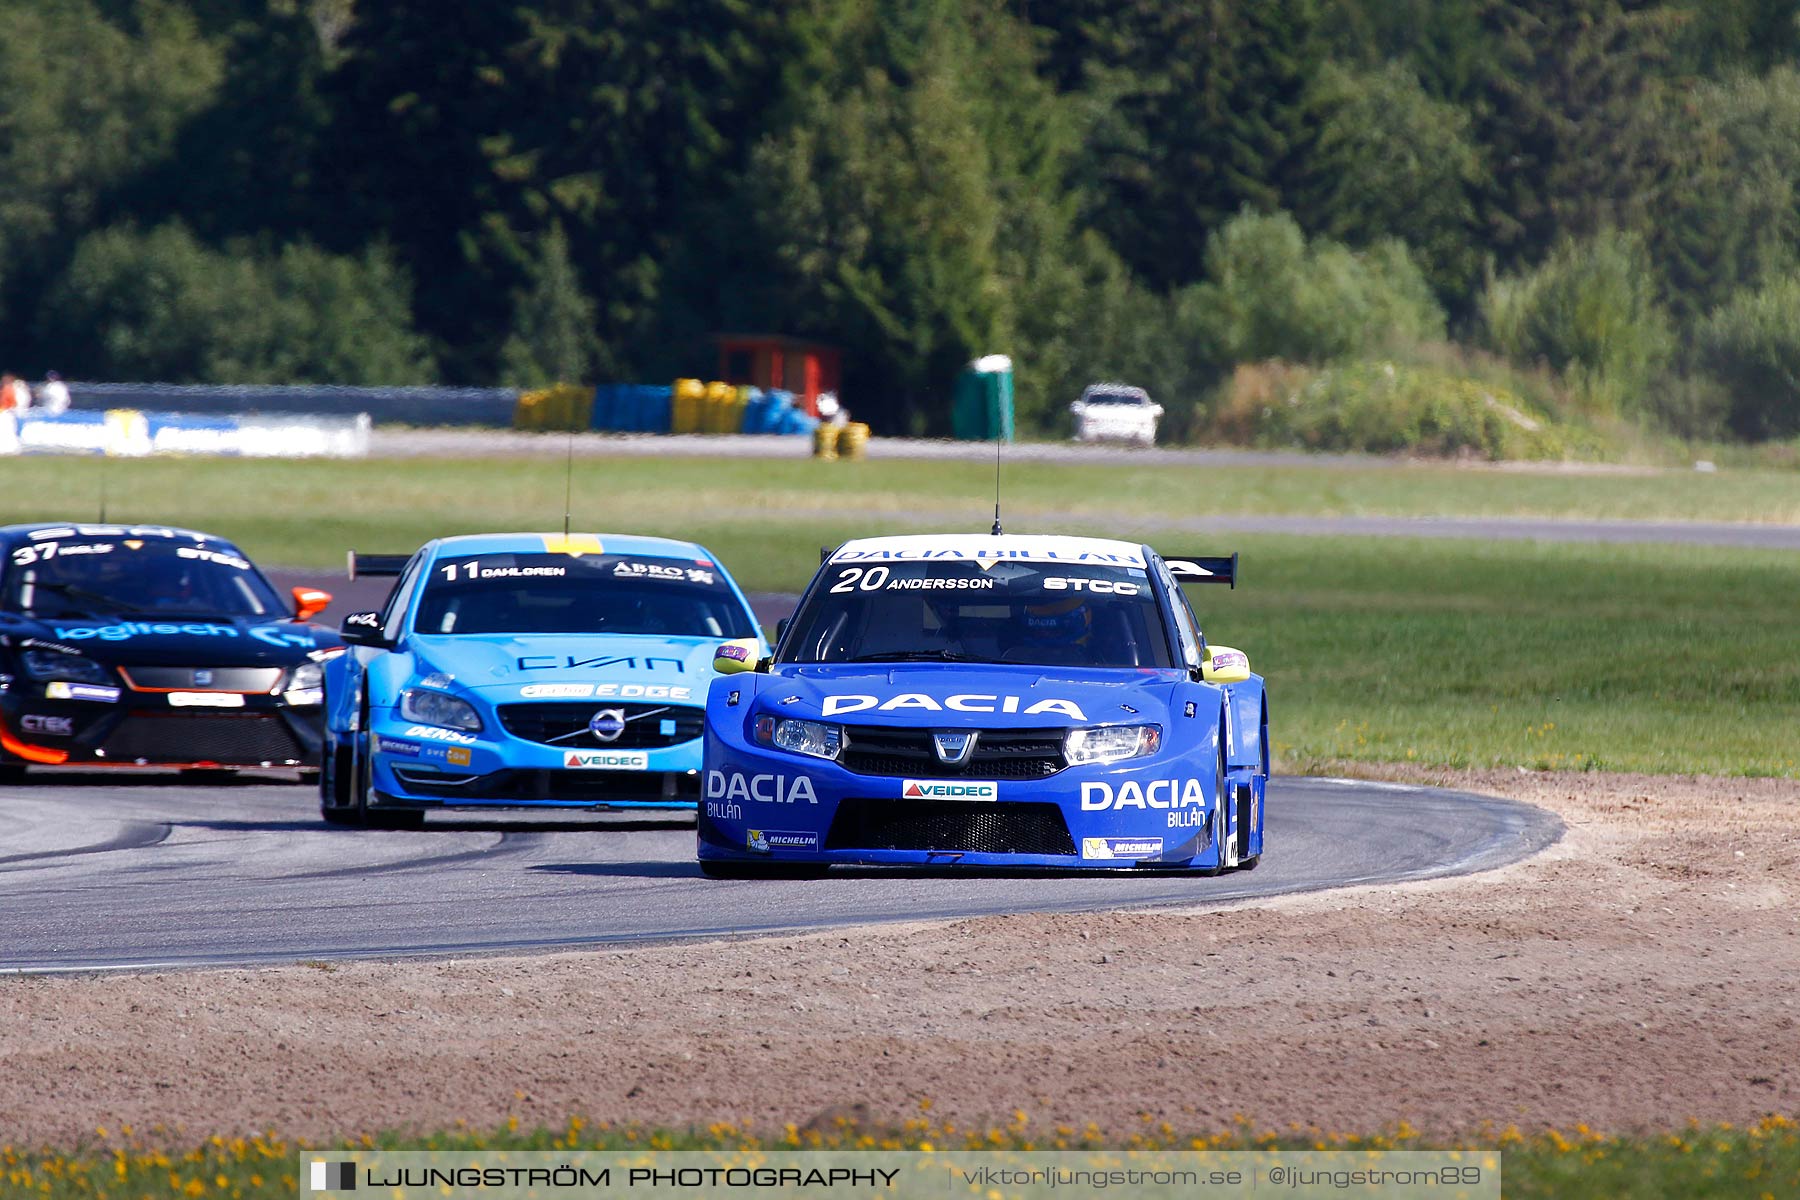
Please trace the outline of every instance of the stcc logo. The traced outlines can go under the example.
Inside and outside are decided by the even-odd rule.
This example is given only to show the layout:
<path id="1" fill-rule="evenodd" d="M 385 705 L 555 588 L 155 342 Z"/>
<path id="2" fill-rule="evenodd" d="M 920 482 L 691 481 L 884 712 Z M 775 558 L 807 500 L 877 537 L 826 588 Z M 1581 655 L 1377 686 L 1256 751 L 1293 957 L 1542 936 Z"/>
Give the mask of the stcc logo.
<path id="1" fill-rule="evenodd" d="M 603 743 L 614 743 L 621 737 L 626 727 L 626 719 L 623 708 L 608 708 L 599 710 L 593 714 L 588 723 L 589 730 L 597 740 Z"/>

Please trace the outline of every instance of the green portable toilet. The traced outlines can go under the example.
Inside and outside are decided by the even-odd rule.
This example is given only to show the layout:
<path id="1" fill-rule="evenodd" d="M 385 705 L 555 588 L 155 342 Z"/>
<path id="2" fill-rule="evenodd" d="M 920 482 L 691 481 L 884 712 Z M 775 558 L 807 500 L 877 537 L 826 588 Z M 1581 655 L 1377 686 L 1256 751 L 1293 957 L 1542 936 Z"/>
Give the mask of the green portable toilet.
<path id="1" fill-rule="evenodd" d="M 1014 392 L 1013 365 L 1010 357 L 995 354 L 974 360 L 956 379 L 953 395 L 952 428 L 954 437 L 959 440 L 1014 440 Z"/>

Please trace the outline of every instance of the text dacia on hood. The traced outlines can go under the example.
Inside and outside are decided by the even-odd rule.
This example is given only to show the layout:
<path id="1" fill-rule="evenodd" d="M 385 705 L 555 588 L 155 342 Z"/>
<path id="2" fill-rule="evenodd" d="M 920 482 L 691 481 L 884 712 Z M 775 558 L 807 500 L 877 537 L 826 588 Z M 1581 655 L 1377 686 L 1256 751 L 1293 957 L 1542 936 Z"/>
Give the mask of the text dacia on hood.
<path id="1" fill-rule="evenodd" d="M 953 724 L 1011 727 L 1130 723 L 1165 720 L 1174 687 L 1185 675 L 1164 669 L 1086 670 L 1025 665 L 1014 666 L 913 664 L 791 665 L 761 684 L 762 705 L 780 713 L 854 724 L 868 723 L 926 726 Z"/>

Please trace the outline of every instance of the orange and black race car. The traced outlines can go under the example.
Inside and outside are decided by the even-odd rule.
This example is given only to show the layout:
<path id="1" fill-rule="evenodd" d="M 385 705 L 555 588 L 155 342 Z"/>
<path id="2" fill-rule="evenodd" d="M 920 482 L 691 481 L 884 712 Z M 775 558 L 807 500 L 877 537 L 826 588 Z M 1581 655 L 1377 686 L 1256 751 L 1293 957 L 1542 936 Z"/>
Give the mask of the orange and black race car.
<path id="1" fill-rule="evenodd" d="M 345 649 L 336 631 L 307 621 L 332 599 L 328 593 L 299 587 L 285 600 L 246 556 L 231 543 L 204 533 L 158 526 L 47 523 L 0 527 L 0 776 L 19 777 L 29 765 L 226 768 L 316 768 L 322 736 L 322 663 Z"/>

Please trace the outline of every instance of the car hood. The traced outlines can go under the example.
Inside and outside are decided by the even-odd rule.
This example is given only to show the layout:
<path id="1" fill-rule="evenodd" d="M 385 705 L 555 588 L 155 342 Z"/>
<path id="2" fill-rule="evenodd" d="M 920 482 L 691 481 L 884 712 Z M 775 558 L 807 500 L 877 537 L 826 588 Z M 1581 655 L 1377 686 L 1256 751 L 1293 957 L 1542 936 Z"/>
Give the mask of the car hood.
<path id="1" fill-rule="evenodd" d="M 762 707 L 788 715 L 830 720 L 838 723 L 938 727 L 962 725 L 989 728 L 1023 728 L 1085 724 L 1122 724 L 1165 721 L 1174 688 L 1186 674 L 1165 668 L 1091 670 L 1027 665 L 922 663 L 914 664 L 788 665 L 762 680 L 759 689 Z"/>
<path id="2" fill-rule="evenodd" d="M 42 647 L 74 652 L 109 665 L 166 665 L 251 666 L 287 665 L 302 661 L 318 650 L 335 649 L 343 644 L 335 632 L 321 626 L 290 621 L 219 617 L 160 618 L 137 615 L 106 619 L 36 619 L 7 614 L 0 621 L 0 632 L 20 648 Z"/>
<path id="3" fill-rule="evenodd" d="M 415 635 L 408 639 L 419 675 L 441 673 L 451 676 L 457 686 L 481 691 L 494 701 L 519 695 L 521 688 L 560 684 L 675 684 L 688 686 L 700 697 L 713 674 L 711 663 L 720 637 L 669 637 L 645 635 L 497 634 L 493 635 Z"/>

